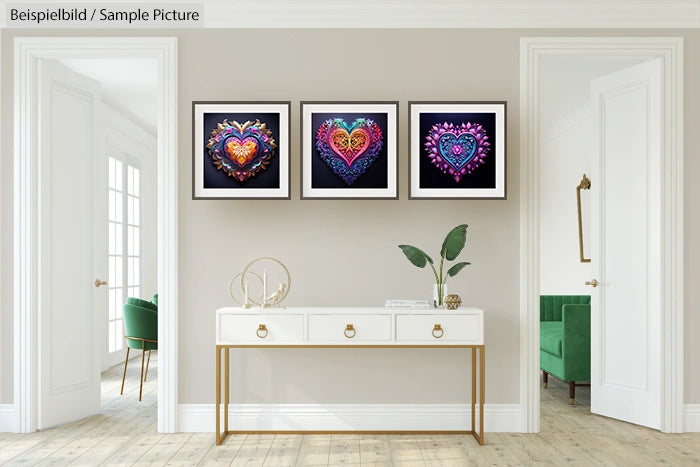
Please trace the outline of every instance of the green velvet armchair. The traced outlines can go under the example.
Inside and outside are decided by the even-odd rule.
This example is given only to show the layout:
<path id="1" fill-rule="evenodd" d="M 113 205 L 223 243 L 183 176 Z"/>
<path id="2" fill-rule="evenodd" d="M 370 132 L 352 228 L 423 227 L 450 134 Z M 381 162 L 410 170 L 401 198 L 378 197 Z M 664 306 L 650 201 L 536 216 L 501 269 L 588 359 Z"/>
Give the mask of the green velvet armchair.
<path id="1" fill-rule="evenodd" d="M 123 307 L 124 327 L 125 327 L 127 350 L 120 394 L 123 394 L 124 385 L 130 350 L 132 348 L 141 350 L 141 373 L 140 380 L 139 401 L 142 400 L 143 383 L 147 377 L 151 354 L 151 350 L 157 350 L 157 343 L 158 329 L 157 320 L 158 316 L 157 309 L 157 305 L 147 301 L 130 297 L 127 302 Z M 148 361 L 146 364 L 144 374 L 144 358 L 147 350 L 148 352 Z"/>
<path id="2" fill-rule="evenodd" d="M 540 367 L 543 372 L 543 382 L 546 389 L 549 374 L 569 384 L 569 403 L 574 404 L 576 386 L 589 386 L 580 382 L 590 381 L 590 295 L 541 295 L 540 300 Z"/>

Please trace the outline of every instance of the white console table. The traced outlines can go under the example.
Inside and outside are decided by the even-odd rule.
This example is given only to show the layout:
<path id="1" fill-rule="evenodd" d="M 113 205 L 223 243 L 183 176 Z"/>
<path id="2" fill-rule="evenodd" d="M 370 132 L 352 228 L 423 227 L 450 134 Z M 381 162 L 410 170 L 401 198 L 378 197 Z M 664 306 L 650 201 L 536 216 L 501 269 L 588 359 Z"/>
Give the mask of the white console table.
<path id="1" fill-rule="evenodd" d="M 472 434 L 480 445 L 484 443 L 483 421 L 484 417 L 485 358 L 483 310 L 475 308 L 461 308 L 457 310 L 402 310 L 379 308 L 360 308 L 305 307 L 283 309 L 267 308 L 261 309 L 221 308 L 216 311 L 216 444 L 220 445 L 226 435 L 238 432 L 228 430 L 229 382 L 229 349 L 234 348 L 459 348 L 471 349 L 471 430 L 449 431 L 439 433 Z M 222 351 L 224 363 L 224 409 L 223 432 L 221 431 Z M 476 429 L 477 381 L 477 354 L 479 358 L 478 371 L 479 390 L 478 433 Z"/>

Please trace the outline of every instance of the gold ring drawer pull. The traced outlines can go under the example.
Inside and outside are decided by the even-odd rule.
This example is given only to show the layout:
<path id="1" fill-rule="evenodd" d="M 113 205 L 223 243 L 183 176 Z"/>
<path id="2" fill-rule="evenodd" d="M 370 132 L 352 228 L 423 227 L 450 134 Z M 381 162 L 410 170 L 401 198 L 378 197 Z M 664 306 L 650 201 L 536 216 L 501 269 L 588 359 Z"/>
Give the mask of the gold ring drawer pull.
<path id="1" fill-rule="evenodd" d="M 437 338 L 441 338 L 444 334 L 444 330 L 442 328 L 440 324 L 435 324 L 433 329 L 432 332 L 433 337 Z"/>
<path id="2" fill-rule="evenodd" d="M 344 334 L 346 338 L 351 338 L 355 337 L 356 333 L 356 331 L 354 328 L 353 324 L 347 324 L 345 330 L 344 329 Z"/>
<path id="3" fill-rule="evenodd" d="M 260 324 L 256 332 L 257 337 L 261 338 L 262 339 L 267 337 L 268 335 L 268 329 L 267 329 L 265 324 Z"/>

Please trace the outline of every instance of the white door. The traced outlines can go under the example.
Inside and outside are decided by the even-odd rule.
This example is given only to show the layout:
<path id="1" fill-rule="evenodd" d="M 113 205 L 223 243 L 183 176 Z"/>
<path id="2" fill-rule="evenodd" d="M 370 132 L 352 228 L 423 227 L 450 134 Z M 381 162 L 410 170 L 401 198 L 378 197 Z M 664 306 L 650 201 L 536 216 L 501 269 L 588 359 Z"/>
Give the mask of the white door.
<path id="1" fill-rule="evenodd" d="M 660 283 L 661 221 L 660 217 L 661 179 L 661 138 L 663 127 L 660 60 L 653 60 L 597 79 L 591 82 L 594 149 L 591 192 L 592 206 L 591 252 L 593 275 L 600 285 L 590 289 L 592 300 L 591 329 L 591 409 L 594 413 L 658 429 L 660 425 L 660 336 L 661 323 L 660 302 Z"/>
<path id="2" fill-rule="evenodd" d="M 84 417 L 100 409 L 100 383 L 99 360 L 104 343 L 100 327 L 104 325 L 107 290 L 104 286 L 96 287 L 96 279 L 104 279 L 106 271 L 106 226 L 104 222 L 95 223 L 92 219 L 103 217 L 106 209 L 106 178 L 103 155 L 96 137 L 100 96 L 99 84 L 52 61 L 39 60 L 40 78 L 38 97 L 40 142 L 39 148 L 40 172 L 40 279 L 39 354 L 38 429 L 45 428 Z"/>

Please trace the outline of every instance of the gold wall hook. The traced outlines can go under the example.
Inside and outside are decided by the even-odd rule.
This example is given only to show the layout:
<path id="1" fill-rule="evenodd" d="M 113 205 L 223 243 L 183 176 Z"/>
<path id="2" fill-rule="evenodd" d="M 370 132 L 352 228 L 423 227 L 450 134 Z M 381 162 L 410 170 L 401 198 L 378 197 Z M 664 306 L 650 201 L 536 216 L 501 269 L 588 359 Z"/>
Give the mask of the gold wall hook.
<path id="1" fill-rule="evenodd" d="M 591 182 L 589 178 L 583 173 L 583 177 L 576 189 L 577 202 L 578 224 L 579 251 L 580 255 L 580 262 L 583 263 L 591 262 L 591 258 L 584 258 L 583 233 L 582 220 L 581 199 L 581 195 L 580 193 L 582 189 L 589 190 L 591 186 Z"/>

